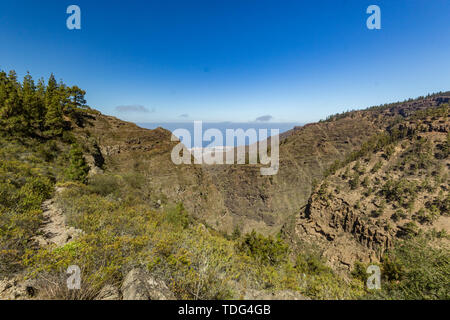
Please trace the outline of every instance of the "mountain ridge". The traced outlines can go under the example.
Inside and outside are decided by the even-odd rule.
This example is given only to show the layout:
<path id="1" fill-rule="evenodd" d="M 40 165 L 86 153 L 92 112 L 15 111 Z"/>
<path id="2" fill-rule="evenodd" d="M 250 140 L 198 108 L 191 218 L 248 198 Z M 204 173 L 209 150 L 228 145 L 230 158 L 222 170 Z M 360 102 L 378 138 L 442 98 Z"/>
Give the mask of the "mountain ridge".
<path id="1" fill-rule="evenodd" d="M 170 141 L 171 133 L 162 129 L 148 131 L 114 118 L 100 115 L 90 134 L 97 139 L 102 152 L 119 168 L 121 163 L 125 168 L 129 168 L 130 164 L 127 158 L 140 159 L 154 164 L 140 170 L 155 177 L 167 174 L 172 170 L 180 173 L 171 187 L 162 184 L 158 186 L 167 197 L 182 201 L 193 214 L 215 228 L 230 233 L 236 228 L 241 228 L 244 233 L 255 229 L 264 233 L 274 234 L 280 230 L 286 219 L 306 204 L 314 180 L 319 181 L 323 178 L 325 171 L 337 160 L 341 160 L 373 135 L 386 129 L 390 122 L 398 121 L 397 117 L 404 117 L 413 112 L 426 108 L 438 106 L 449 101 L 449 96 L 443 94 L 379 107 L 374 107 L 364 110 L 359 110 L 332 117 L 326 121 L 308 124 L 284 134 L 280 142 L 280 173 L 272 177 L 259 176 L 259 165 L 185 165 L 177 166 L 169 164 L 171 148 L 175 145 Z M 117 137 L 116 144 L 112 138 L 118 136 L 114 132 L 119 129 L 123 137 Z M 194 190 L 183 195 L 182 193 L 189 189 Z M 192 199 L 199 199 L 198 203 L 192 203 Z M 95 129 L 107 124 L 111 123 L 101 129 Z M 154 163 L 159 162 L 164 165 L 158 165 Z"/>
<path id="2" fill-rule="evenodd" d="M 448 93 L 433 95 L 414 100 L 335 115 L 323 121 L 294 129 L 280 141 L 280 167 L 277 176 L 261 176 L 259 164 L 211 165 L 175 165 L 171 160 L 171 151 L 178 141 L 172 141 L 172 134 L 162 128 L 147 130 L 136 125 L 101 113 L 85 105 L 84 90 L 56 83 L 53 76 L 46 86 L 42 81 L 36 86 L 28 75 L 21 84 L 13 71 L 8 75 L 0 73 L 0 297 L 15 299 L 124 299 L 128 297 L 194 299 L 233 299 L 249 297 L 279 297 L 328 299 L 381 298 L 448 298 L 448 173 L 449 131 Z M 383 289 L 379 292 L 368 291 L 363 285 L 367 279 L 366 268 L 368 263 L 379 265 L 383 275 Z M 78 266 L 83 280 L 80 292 L 67 289 L 65 276 L 69 266 Z"/>

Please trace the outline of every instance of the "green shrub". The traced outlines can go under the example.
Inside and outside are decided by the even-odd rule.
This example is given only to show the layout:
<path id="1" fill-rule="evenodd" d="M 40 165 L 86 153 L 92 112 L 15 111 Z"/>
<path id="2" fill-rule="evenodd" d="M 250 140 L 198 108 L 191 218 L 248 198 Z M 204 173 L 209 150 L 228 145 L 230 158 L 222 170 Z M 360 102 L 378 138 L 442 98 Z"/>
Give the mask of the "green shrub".
<path id="1" fill-rule="evenodd" d="M 407 223 L 402 227 L 402 228 L 398 235 L 403 238 L 407 238 L 405 239 L 411 238 L 418 234 L 419 230 L 418 226 L 412 221 Z"/>
<path id="2" fill-rule="evenodd" d="M 395 148 L 394 150 L 394 146 L 390 145 L 388 145 L 385 149 L 383 155 L 383 156 L 386 160 L 391 159 L 389 158 L 393 155 Z"/>
<path id="3" fill-rule="evenodd" d="M 320 186 L 320 187 L 317 192 L 318 196 L 323 200 L 327 200 L 328 189 L 328 185 L 327 181 L 324 181 Z"/>
<path id="4" fill-rule="evenodd" d="M 366 283 L 369 276 L 369 275 L 367 272 L 367 265 L 361 262 L 357 261 L 356 261 L 354 265 L 353 269 L 351 272 L 352 277 L 361 281 L 365 284 Z"/>
<path id="5" fill-rule="evenodd" d="M 399 180 L 389 180 L 385 183 L 381 189 L 381 194 L 384 195 L 387 200 L 397 202 L 402 205 L 408 205 L 408 198 L 414 199 L 417 194 L 417 187 L 415 182 L 411 182 L 405 179 L 401 179 Z"/>
<path id="6" fill-rule="evenodd" d="M 69 165 L 66 173 L 67 179 L 75 181 L 86 182 L 88 173 L 89 171 L 89 167 L 86 162 L 84 158 L 83 154 L 81 150 L 77 144 L 72 144 L 69 155 Z"/>
<path id="7" fill-rule="evenodd" d="M 350 180 L 349 183 L 351 189 L 354 190 L 358 188 L 360 183 L 359 174 L 357 173 L 356 172 Z"/>
<path id="8" fill-rule="evenodd" d="M 373 167 L 371 170 L 372 173 L 376 173 L 382 166 L 383 162 L 382 164 L 382 161 L 378 161 Z"/>
<path id="9" fill-rule="evenodd" d="M 303 253 L 298 255 L 295 262 L 295 267 L 299 272 L 304 273 L 310 275 L 318 275 L 322 273 L 328 273 L 332 271 L 328 266 L 326 266 L 324 262 L 318 255 L 314 254 Z"/>
<path id="10" fill-rule="evenodd" d="M 439 249 L 430 244 L 430 240 L 423 236 L 404 241 L 399 243 L 388 253 L 383 262 L 382 267 L 382 274 L 385 281 L 382 282 L 382 291 L 377 294 L 383 298 L 398 299 L 437 299 L 446 300 L 450 299 L 450 254 L 444 249 Z"/>
<path id="11" fill-rule="evenodd" d="M 37 148 L 38 154 L 47 162 L 49 162 L 57 158 L 58 152 L 59 150 L 54 140 L 50 140 L 48 143 L 40 145 Z"/>
<path id="12" fill-rule="evenodd" d="M 361 184 L 363 187 L 367 188 L 370 184 L 370 182 L 369 177 L 366 176 L 363 180 Z"/>
<path id="13" fill-rule="evenodd" d="M 95 193 L 102 196 L 106 196 L 113 193 L 118 193 L 120 189 L 120 185 L 119 180 L 116 176 L 104 174 L 98 174 L 91 177 L 88 182 L 88 189 L 90 192 Z"/>
<path id="14" fill-rule="evenodd" d="M 235 226 L 232 233 L 231 238 L 234 240 L 236 240 L 240 238 L 242 234 L 241 229 L 240 230 L 239 226 Z"/>
<path id="15" fill-rule="evenodd" d="M 238 246 L 238 250 L 246 254 L 251 257 L 259 263 L 264 264 L 275 265 L 287 260 L 288 246 L 280 239 L 275 239 L 270 236 L 266 238 L 266 237 L 253 231 L 251 233 L 244 236 L 244 238 Z"/>
<path id="16" fill-rule="evenodd" d="M 407 216 L 404 212 L 403 210 L 399 209 L 391 215 L 391 219 L 396 222 L 407 217 Z"/>
<path id="17" fill-rule="evenodd" d="M 185 228 L 189 225 L 190 221 L 190 218 L 182 203 L 178 203 L 176 206 L 168 209 L 165 214 L 165 220 L 169 223 L 176 226 L 182 226 L 180 227 Z"/>

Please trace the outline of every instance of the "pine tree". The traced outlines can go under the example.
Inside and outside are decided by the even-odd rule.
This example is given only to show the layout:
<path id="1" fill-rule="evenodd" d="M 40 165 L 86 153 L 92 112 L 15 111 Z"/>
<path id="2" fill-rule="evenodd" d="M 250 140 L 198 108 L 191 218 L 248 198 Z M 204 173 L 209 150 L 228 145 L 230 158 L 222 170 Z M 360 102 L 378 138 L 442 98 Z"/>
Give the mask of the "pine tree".
<path id="1" fill-rule="evenodd" d="M 86 93 L 85 91 L 76 86 L 67 89 L 68 97 L 68 102 L 63 112 L 68 115 L 78 126 L 83 126 L 84 119 L 82 115 L 82 111 L 79 110 L 82 109 L 88 108 L 86 105 L 86 101 L 84 97 Z"/>
<path id="2" fill-rule="evenodd" d="M 53 74 L 54 73 L 52 73 L 49 78 L 48 83 L 46 90 L 46 103 L 47 105 L 50 104 L 57 90 L 58 86 L 55 78 Z"/>
<path id="3" fill-rule="evenodd" d="M 28 72 L 24 79 L 22 85 L 22 98 L 24 117 L 26 122 L 27 130 L 30 133 L 39 128 L 37 121 L 39 117 L 38 108 L 38 102 L 36 94 L 36 88 L 33 80 L 30 74 Z"/>
<path id="4" fill-rule="evenodd" d="M 1 71 L 0 74 L 0 115 L 3 115 L 3 112 L 4 104 L 7 98 L 7 91 L 6 86 L 8 81 L 7 76 L 5 72 Z"/>
<path id="5" fill-rule="evenodd" d="M 47 111 L 45 117 L 45 134 L 50 137 L 59 136 L 63 133 L 64 123 L 63 116 L 60 103 L 60 98 L 58 95 L 54 94 L 52 98 L 47 105 Z"/>
<path id="6" fill-rule="evenodd" d="M 85 103 L 86 104 L 85 96 L 86 92 L 78 87 L 79 86 L 74 86 L 69 89 L 69 90 L 71 106 L 74 108 L 84 108 L 86 107 Z"/>
<path id="7" fill-rule="evenodd" d="M 53 74 L 50 75 L 47 86 L 42 78 L 41 78 L 36 85 L 29 72 L 24 78 L 22 83 L 18 82 L 16 72 L 10 71 L 8 75 L 4 72 L 0 70 L 0 131 L 10 134 L 16 134 L 35 135 L 43 134 L 49 138 L 62 135 L 66 125 L 64 118 L 65 113 L 78 123 L 82 123 L 83 118 L 81 109 L 86 108 L 85 91 L 76 86 L 68 87 L 63 83 L 57 83 Z"/>
<path id="8" fill-rule="evenodd" d="M 1 124 L 2 130 L 5 130 L 10 133 L 17 132 L 15 133 L 24 132 L 26 127 L 26 123 L 23 110 L 23 105 L 21 99 L 21 85 L 17 80 L 17 76 L 15 71 L 10 71 L 8 76 L 6 79 L 5 87 L 3 89 L 6 93 L 4 96 L 4 101 L 0 110 L 0 114 Z"/>
<path id="9" fill-rule="evenodd" d="M 69 155 L 69 159 L 70 163 L 66 173 L 68 179 L 75 181 L 79 181 L 85 183 L 86 181 L 89 170 L 89 167 L 84 159 L 83 154 L 81 150 L 77 144 L 73 144 L 70 151 Z"/>
<path id="10" fill-rule="evenodd" d="M 40 78 L 38 82 L 35 95 L 36 96 L 37 104 L 37 108 L 36 110 L 38 115 L 37 116 L 36 122 L 38 127 L 40 131 L 44 131 L 45 120 L 46 110 L 45 98 L 46 92 L 46 88 L 45 83 L 43 78 Z"/>
<path id="11" fill-rule="evenodd" d="M 70 88 L 69 88 L 61 81 L 58 86 L 57 91 L 56 89 L 56 94 L 58 97 L 60 102 L 61 110 L 62 114 L 65 114 L 67 109 L 70 104 Z"/>
<path id="12" fill-rule="evenodd" d="M 51 74 L 48 83 L 46 90 L 45 102 L 46 106 L 45 123 L 45 135 L 49 137 L 60 136 L 63 132 L 64 126 L 63 113 L 64 105 L 66 98 L 66 92 L 64 84 L 58 85 L 53 74 Z"/>

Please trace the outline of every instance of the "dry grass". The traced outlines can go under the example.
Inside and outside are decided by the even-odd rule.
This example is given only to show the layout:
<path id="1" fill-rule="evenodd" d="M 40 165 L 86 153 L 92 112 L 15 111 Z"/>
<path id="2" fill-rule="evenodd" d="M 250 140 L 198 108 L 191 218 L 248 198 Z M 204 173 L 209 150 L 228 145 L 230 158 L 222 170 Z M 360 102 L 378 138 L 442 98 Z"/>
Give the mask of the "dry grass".
<path id="1" fill-rule="evenodd" d="M 100 293 L 100 289 L 93 286 L 88 282 L 81 282 L 81 289 L 69 289 L 67 283 L 67 276 L 63 273 L 59 276 L 52 274 L 41 274 L 36 281 L 36 285 L 37 293 L 36 298 L 39 300 L 95 300 Z"/>

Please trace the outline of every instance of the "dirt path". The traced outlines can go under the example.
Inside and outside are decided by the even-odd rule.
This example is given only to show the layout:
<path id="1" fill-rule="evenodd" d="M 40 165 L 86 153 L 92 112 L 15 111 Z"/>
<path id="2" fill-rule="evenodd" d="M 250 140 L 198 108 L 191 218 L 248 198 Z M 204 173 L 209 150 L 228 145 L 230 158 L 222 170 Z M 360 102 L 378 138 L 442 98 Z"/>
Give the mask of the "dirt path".
<path id="1" fill-rule="evenodd" d="M 57 246 L 62 246 L 74 239 L 78 235 L 83 231 L 74 228 L 66 226 L 64 217 L 56 205 L 54 198 L 44 201 L 42 205 L 43 213 L 43 222 L 41 227 L 39 230 L 39 235 L 35 237 L 35 239 L 41 248 L 53 244 Z M 55 196 L 60 193 L 65 189 L 58 186 L 55 190 Z"/>
<path id="2" fill-rule="evenodd" d="M 42 205 L 43 215 L 43 221 L 41 227 L 39 228 L 38 235 L 33 238 L 38 245 L 43 248 L 51 245 L 52 246 L 60 247 L 71 241 L 81 234 L 82 234 L 82 231 L 66 225 L 65 222 L 64 216 L 55 203 L 55 197 L 65 189 L 58 186 L 55 190 L 55 196 L 51 199 L 44 201 Z M 20 300 L 33 298 L 35 294 L 34 282 L 31 280 L 25 280 L 22 274 L 16 274 L 6 278 L 0 279 L 0 300 Z"/>

